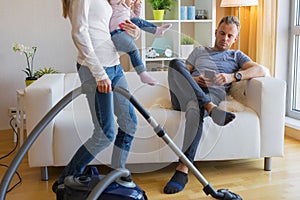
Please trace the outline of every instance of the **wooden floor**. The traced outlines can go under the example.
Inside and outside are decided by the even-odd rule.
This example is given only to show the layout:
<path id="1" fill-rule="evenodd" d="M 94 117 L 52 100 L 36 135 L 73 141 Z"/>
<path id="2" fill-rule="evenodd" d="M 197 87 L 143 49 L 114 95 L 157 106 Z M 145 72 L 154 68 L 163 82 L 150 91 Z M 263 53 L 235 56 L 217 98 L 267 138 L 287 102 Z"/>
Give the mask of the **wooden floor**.
<path id="1" fill-rule="evenodd" d="M 285 156 L 282 158 L 273 158 L 273 170 L 269 172 L 263 170 L 263 159 L 255 160 L 224 161 L 218 162 L 197 162 L 196 166 L 215 189 L 228 188 L 232 191 L 239 194 L 246 200 L 282 200 L 287 199 L 291 200 L 300 199 L 300 142 L 289 137 L 285 137 Z M 149 173 L 133 174 L 134 181 L 142 188 L 146 191 L 147 195 L 150 200 L 197 200 L 215 199 L 209 196 L 206 196 L 202 190 L 202 186 L 191 173 L 189 176 L 189 181 L 184 191 L 173 195 L 167 195 L 162 192 L 162 189 L 173 173 L 175 165 L 171 164 L 163 169 Z M 51 199 L 55 199 L 55 195 L 51 190 L 51 186 L 63 168 L 50 168 L 49 171 L 50 174 L 49 181 L 40 181 L 40 170 L 36 168 L 29 168 L 27 162 L 27 158 L 25 158 L 18 170 L 23 180 L 21 185 L 17 186 L 16 188 L 6 195 L 6 199 L 11 200 L 21 199 L 24 200 L 41 199 L 46 200 Z M 12 136 L 11 132 L 7 132 L 0 131 L 0 157 L 7 153 L 13 147 Z M 9 165 L 13 156 L 0 161 L 1 164 Z M 0 175 L 1 181 L 6 168 L 0 166 Z M 100 165 L 99 170 L 106 171 L 106 167 Z M 18 181 L 17 178 L 13 178 L 12 184 Z"/>

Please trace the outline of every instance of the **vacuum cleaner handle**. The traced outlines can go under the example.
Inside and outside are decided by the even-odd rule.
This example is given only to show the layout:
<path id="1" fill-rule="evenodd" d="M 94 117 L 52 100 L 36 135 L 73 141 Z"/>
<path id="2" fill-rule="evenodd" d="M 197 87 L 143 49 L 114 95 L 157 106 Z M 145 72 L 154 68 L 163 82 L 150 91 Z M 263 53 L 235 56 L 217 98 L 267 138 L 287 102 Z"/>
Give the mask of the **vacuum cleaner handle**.
<path id="1" fill-rule="evenodd" d="M 119 93 L 128 99 L 139 112 L 146 120 L 154 129 L 155 133 L 160 137 L 163 137 L 161 136 L 165 135 L 165 131 L 163 129 L 150 114 L 136 99 L 129 91 L 121 87 L 114 87 L 113 90 L 114 91 Z"/>
<path id="2" fill-rule="evenodd" d="M 123 96 L 127 98 L 140 113 L 144 118 L 148 121 L 151 117 L 149 113 L 149 112 L 146 111 L 143 107 L 133 96 L 129 91 L 121 87 L 113 87 L 113 91 L 119 93 Z"/>
<path id="3" fill-rule="evenodd" d="M 157 135 L 162 138 L 165 142 L 173 151 L 186 166 L 188 166 L 191 171 L 192 171 L 202 184 L 204 186 L 208 185 L 208 183 L 206 180 L 199 172 L 196 168 L 188 159 L 177 145 L 173 142 L 164 129 L 159 123 L 157 123 L 155 119 L 151 117 L 151 116 L 135 98 L 133 95 L 131 95 L 129 91 L 124 89 L 120 87 L 116 87 L 112 90 L 121 94 L 129 100 L 134 106 L 143 116 L 153 128 Z"/>
<path id="4" fill-rule="evenodd" d="M 217 199 L 226 200 L 243 200 L 240 196 L 225 189 L 221 189 L 217 191 L 213 188 L 199 171 L 193 164 L 185 155 L 181 150 L 173 141 L 168 135 L 162 126 L 156 122 L 156 121 L 130 93 L 129 91 L 119 87 L 114 87 L 114 91 L 119 93 L 126 97 L 143 116 L 153 128 L 153 129 L 159 137 L 161 137 L 164 141 L 173 151 L 179 158 L 190 170 L 195 176 L 198 180 L 203 186 L 203 191 L 207 194 L 205 195 L 210 195 L 215 198 Z"/>

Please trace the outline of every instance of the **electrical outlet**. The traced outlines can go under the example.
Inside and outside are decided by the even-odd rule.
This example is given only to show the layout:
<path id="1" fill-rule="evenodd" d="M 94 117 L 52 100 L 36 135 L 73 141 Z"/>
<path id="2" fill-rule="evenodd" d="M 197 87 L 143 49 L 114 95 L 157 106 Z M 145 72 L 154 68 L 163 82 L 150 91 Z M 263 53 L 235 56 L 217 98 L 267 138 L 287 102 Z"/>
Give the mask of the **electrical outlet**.
<path id="1" fill-rule="evenodd" d="M 12 107 L 8 108 L 8 115 L 9 117 L 13 117 L 16 113 L 17 111 L 16 107 Z"/>

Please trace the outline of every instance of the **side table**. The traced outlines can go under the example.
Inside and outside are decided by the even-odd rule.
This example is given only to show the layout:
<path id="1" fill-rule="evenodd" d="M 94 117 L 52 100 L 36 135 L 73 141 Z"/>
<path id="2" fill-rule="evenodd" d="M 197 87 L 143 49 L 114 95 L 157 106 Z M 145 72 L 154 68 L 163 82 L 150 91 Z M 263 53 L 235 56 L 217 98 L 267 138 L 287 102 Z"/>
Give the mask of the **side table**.
<path id="1" fill-rule="evenodd" d="M 17 103 L 16 114 L 15 123 L 17 127 L 19 130 L 20 146 L 23 144 L 24 137 L 24 133 L 26 121 L 26 117 L 24 103 L 24 90 L 22 89 L 16 91 L 17 95 Z"/>

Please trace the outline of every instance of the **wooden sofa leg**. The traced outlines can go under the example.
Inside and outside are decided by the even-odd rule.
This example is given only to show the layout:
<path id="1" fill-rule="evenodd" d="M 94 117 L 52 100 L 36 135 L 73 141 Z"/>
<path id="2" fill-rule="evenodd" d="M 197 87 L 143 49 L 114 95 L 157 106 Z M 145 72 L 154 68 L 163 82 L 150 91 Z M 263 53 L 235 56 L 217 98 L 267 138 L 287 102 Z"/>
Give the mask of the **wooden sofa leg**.
<path id="1" fill-rule="evenodd" d="M 264 160 L 264 170 L 267 171 L 271 171 L 272 169 L 272 158 L 270 157 L 265 157 Z"/>
<path id="2" fill-rule="evenodd" d="M 44 181 L 48 181 L 48 168 L 46 165 L 45 167 L 41 167 L 41 180 Z"/>

